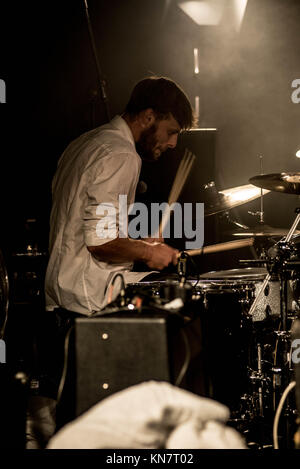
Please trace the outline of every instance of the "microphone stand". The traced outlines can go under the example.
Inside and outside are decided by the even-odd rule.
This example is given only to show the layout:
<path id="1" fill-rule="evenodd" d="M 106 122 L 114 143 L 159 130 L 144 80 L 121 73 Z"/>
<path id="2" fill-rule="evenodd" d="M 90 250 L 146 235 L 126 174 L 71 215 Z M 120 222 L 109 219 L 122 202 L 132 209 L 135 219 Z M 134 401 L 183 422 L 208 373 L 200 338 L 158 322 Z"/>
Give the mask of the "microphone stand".
<path id="1" fill-rule="evenodd" d="M 89 34 L 93 52 L 96 67 L 97 75 L 100 87 L 101 93 L 102 98 L 104 103 L 107 122 L 111 119 L 110 114 L 108 103 L 108 99 L 106 91 L 106 83 L 103 77 L 101 70 L 96 48 L 93 31 L 90 19 L 87 0 L 84 0 L 86 17 L 88 26 Z"/>

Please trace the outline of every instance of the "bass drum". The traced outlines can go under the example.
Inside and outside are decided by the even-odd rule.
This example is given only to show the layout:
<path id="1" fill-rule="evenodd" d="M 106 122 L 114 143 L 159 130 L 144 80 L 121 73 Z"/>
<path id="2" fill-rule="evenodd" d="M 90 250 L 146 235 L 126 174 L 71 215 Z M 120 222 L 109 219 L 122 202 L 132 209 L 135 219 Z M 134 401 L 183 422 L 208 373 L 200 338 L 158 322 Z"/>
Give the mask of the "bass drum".
<path id="1" fill-rule="evenodd" d="M 253 282 L 249 283 L 245 279 L 238 281 L 229 277 L 225 278 L 224 272 L 213 272 L 202 275 L 196 286 L 198 293 L 202 299 L 199 314 L 201 320 L 205 389 L 206 396 L 221 402 L 229 407 L 233 419 L 239 413 L 241 397 L 249 391 L 248 369 L 251 338 L 253 322 L 248 318 L 247 313 L 255 293 L 255 286 Z"/>

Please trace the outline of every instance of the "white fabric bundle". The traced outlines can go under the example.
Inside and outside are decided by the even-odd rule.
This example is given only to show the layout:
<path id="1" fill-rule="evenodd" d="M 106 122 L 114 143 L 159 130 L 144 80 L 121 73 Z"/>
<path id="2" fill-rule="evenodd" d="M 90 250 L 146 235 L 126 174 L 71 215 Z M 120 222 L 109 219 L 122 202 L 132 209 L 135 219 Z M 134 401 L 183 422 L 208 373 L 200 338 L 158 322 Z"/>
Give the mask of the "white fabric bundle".
<path id="1" fill-rule="evenodd" d="M 105 399 L 94 406 L 81 416 L 68 424 L 52 437 L 48 444 L 47 449 L 141 449 L 157 449 L 162 448 L 175 449 L 201 448 L 243 449 L 247 447 L 239 433 L 225 425 L 229 415 L 229 409 L 220 403 L 207 398 L 203 398 L 165 382 L 148 381 L 128 388 Z"/>

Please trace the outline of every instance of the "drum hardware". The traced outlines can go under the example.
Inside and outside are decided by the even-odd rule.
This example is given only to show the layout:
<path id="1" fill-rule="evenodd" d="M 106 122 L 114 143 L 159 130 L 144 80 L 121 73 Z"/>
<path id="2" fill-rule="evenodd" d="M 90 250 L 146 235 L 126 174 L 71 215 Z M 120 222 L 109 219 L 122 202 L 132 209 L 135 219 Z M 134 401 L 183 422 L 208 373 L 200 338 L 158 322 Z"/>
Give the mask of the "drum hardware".
<path id="1" fill-rule="evenodd" d="M 267 274 L 254 301 L 252 304 L 248 313 L 248 316 L 252 318 L 254 314 L 254 312 L 260 299 L 262 295 L 265 291 L 267 286 L 268 285 L 271 278 L 271 274 Z"/>
<path id="2" fill-rule="evenodd" d="M 288 296 L 287 289 L 288 273 L 291 269 L 291 265 L 286 263 L 290 260 L 291 256 L 294 252 L 294 248 L 291 242 L 290 242 L 300 220 L 300 210 L 296 208 L 296 218 L 285 239 L 278 242 L 275 246 L 273 257 L 267 257 L 263 260 L 267 266 L 268 272 L 260 289 L 249 311 L 249 315 L 252 316 L 259 301 L 273 274 L 277 274 L 280 282 L 280 311 L 283 330 L 287 330 L 287 324 L 288 310 L 287 312 Z M 252 262 L 252 264 L 261 265 L 261 260 Z"/>
<path id="3" fill-rule="evenodd" d="M 190 263 L 191 264 L 192 264 L 195 270 L 195 272 L 198 272 L 198 268 L 192 257 L 193 255 L 194 250 L 189 250 L 191 251 L 181 251 L 178 260 L 177 268 L 177 272 L 179 279 L 179 284 L 182 288 L 186 282 L 187 278 L 189 278 L 191 273 Z"/>
<path id="4" fill-rule="evenodd" d="M 249 307 L 251 304 L 255 295 L 255 289 L 254 285 L 245 284 L 243 288 L 243 296 L 238 300 L 239 302 L 243 307 L 243 316 L 246 320 L 250 320 L 253 318 L 249 315 L 248 310 L 249 312 Z"/>
<path id="5" fill-rule="evenodd" d="M 271 382 L 271 378 L 266 375 L 266 373 L 261 373 L 263 371 L 249 370 L 249 379 L 252 384 L 254 388 L 253 394 L 252 394 L 251 398 L 255 397 L 252 401 L 253 409 L 253 415 L 261 417 L 264 417 L 264 413 L 265 407 L 264 401 L 266 397 L 269 393 L 268 387 L 270 387 Z"/>
<path id="6" fill-rule="evenodd" d="M 272 367 L 271 372 L 272 370 L 273 378 L 273 385 L 274 391 L 279 388 L 281 388 L 282 382 L 281 376 L 283 371 L 281 367 Z M 276 407 L 276 403 L 274 403 L 274 411 Z"/>
<path id="7" fill-rule="evenodd" d="M 274 333 L 277 337 L 283 341 L 287 341 L 290 340 L 291 336 L 291 332 L 289 331 L 274 331 Z"/>
<path id="8" fill-rule="evenodd" d="M 261 345 L 257 343 L 257 351 L 258 355 L 257 362 L 258 370 L 256 374 L 256 381 L 258 378 L 259 382 L 258 394 L 259 398 L 259 415 L 263 417 L 263 402 L 262 389 L 263 383 L 266 379 L 262 373 L 262 364 L 261 349 Z"/>
<path id="9" fill-rule="evenodd" d="M 243 230 L 249 230 L 249 227 L 240 223 L 235 220 L 231 218 L 229 211 L 227 211 L 225 212 L 220 214 L 220 218 L 224 218 L 227 222 L 227 223 L 232 224 L 239 228 Z M 229 232 L 230 235 L 233 233 Z"/>
<path id="10" fill-rule="evenodd" d="M 273 364 L 263 358 L 265 352 L 268 347 L 268 344 L 262 344 L 259 342 L 257 342 L 256 347 L 256 370 L 248 365 L 248 371 L 249 381 L 252 388 L 251 398 L 252 406 L 252 414 L 256 417 L 265 417 L 266 411 L 270 409 L 269 397 L 271 393 L 272 380 L 270 376 L 270 370 Z"/>

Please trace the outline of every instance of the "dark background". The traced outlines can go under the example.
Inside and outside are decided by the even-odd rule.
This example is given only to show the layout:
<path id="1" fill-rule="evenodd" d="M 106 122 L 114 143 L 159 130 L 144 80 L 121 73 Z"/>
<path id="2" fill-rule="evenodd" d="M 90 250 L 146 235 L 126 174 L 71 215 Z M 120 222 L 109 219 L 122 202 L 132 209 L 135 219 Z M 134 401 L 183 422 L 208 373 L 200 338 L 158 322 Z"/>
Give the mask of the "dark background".
<path id="1" fill-rule="evenodd" d="M 214 179 L 219 190 L 248 183 L 249 178 L 260 173 L 259 156 L 263 154 L 263 169 L 265 173 L 299 170 L 299 161 L 294 154 L 300 147 L 299 123 L 300 106 L 291 102 L 291 82 L 300 76 L 300 2 L 296 0 L 249 0 L 240 31 L 235 30 L 229 1 L 225 3 L 223 18 L 219 26 L 199 26 L 181 10 L 175 0 L 89 0 L 88 4 L 98 55 L 106 85 L 110 115 L 122 112 L 132 88 L 136 81 L 151 73 L 168 76 L 178 82 L 185 90 L 193 103 L 195 95 L 200 95 L 200 111 L 199 128 L 217 128 L 215 152 L 209 157 L 214 158 Z M 29 232 L 25 220 L 35 219 L 35 234 L 41 249 L 47 246 L 48 222 L 51 199 L 50 186 L 59 156 L 70 141 L 83 132 L 103 123 L 107 120 L 97 80 L 97 74 L 89 36 L 83 1 L 12 2 L 1 7 L 0 77 L 6 81 L 8 103 L 0 105 L 1 131 L 1 238 L 2 250 L 9 245 L 14 249 L 21 249 Z M 294 208 L 300 204 L 296 195 L 273 193 L 265 196 L 265 217 L 268 224 L 278 227 L 289 227 L 294 218 Z M 232 215 L 238 220 L 254 225 L 258 220 L 246 214 L 248 210 L 259 211 L 259 200 L 233 210 Z M 193 47 L 199 48 L 200 74 L 196 77 L 193 72 Z M 198 158 L 202 157 L 200 148 Z"/>

